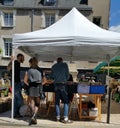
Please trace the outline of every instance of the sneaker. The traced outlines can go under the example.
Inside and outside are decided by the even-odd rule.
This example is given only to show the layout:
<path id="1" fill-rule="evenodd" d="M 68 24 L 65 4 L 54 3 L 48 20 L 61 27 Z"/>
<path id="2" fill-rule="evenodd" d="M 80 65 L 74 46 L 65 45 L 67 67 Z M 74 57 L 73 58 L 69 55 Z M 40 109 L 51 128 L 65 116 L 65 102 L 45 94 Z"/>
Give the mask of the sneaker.
<path id="1" fill-rule="evenodd" d="M 58 122 L 60 122 L 60 117 L 58 115 L 56 118 L 57 123 Z"/>
<path id="2" fill-rule="evenodd" d="M 62 123 L 68 124 L 66 123 L 72 123 L 72 121 L 68 119 L 69 120 L 62 120 Z"/>
<path id="3" fill-rule="evenodd" d="M 31 118 L 30 123 L 29 121 L 29 125 L 36 124 L 37 124 L 37 119 L 35 118 Z"/>
<path id="4" fill-rule="evenodd" d="M 60 122 L 60 118 L 56 118 L 56 121 L 59 122 Z"/>

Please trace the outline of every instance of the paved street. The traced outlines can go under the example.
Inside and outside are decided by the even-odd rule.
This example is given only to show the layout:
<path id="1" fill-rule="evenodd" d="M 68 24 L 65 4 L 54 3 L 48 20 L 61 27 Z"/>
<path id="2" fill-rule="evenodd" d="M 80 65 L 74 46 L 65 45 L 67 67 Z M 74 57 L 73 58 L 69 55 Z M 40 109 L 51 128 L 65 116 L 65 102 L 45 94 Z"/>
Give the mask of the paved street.
<path id="1" fill-rule="evenodd" d="M 3 113 L 0 114 L 0 128 L 21 128 L 21 125 L 24 128 L 33 127 L 38 128 L 36 127 L 43 128 L 73 128 L 71 127 L 78 128 L 120 128 L 120 103 L 116 103 L 112 101 L 111 106 L 110 123 L 106 123 L 107 117 L 106 110 L 107 112 L 107 103 L 102 102 L 102 119 L 101 121 L 95 120 L 81 120 L 77 119 L 73 120 L 73 123 L 69 124 L 62 124 L 64 123 L 54 121 L 53 117 L 52 119 L 52 114 L 53 114 L 51 110 L 51 112 L 49 116 L 50 117 L 44 118 L 43 117 L 42 113 L 40 117 L 38 117 L 38 124 L 36 125 L 28 126 L 29 118 L 30 117 L 26 117 L 17 119 L 11 119 L 10 116 L 10 111 Z"/>
<path id="2" fill-rule="evenodd" d="M 96 121 L 75 121 L 71 124 L 64 124 L 60 122 L 56 122 L 52 120 L 42 119 L 38 119 L 38 124 L 36 125 L 28 126 L 28 118 L 27 118 L 16 120 L 15 119 L 11 120 L 10 118 L 6 117 L 0 117 L 0 128 L 20 128 L 21 126 L 25 128 L 30 127 L 34 127 L 38 128 L 36 127 L 43 128 L 73 128 L 71 127 L 78 128 L 100 128 L 98 127 L 103 128 L 118 128 L 118 127 L 120 128 L 120 114 L 111 114 L 111 119 L 110 124 L 107 124 L 106 121 L 106 114 L 102 114 L 102 120 L 100 122 Z"/>

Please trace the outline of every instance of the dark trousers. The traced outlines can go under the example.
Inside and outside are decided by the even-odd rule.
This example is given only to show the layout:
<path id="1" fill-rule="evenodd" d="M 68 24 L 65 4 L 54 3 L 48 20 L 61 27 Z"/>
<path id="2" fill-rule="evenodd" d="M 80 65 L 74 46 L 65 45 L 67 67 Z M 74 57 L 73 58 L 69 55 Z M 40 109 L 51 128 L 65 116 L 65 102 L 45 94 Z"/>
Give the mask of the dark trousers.
<path id="1" fill-rule="evenodd" d="M 14 97 L 14 116 L 20 115 L 19 114 L 19 110 L 20 108 L 23 104 L 23 98 L 21 92 L 21 83 L 15 83 Z"/>
<path id="2" fill-rule="evenodd" d="M 66 90 L 66 85 L 62 84 L 54 84 L 55 88 L 55 101 L 56 115 L 58 118 L 60 115 L 60 101 L 61 99 L 64 104 L 64 117 L 68 117 L 68 102 L 69 104 L 68 94 Z"/>

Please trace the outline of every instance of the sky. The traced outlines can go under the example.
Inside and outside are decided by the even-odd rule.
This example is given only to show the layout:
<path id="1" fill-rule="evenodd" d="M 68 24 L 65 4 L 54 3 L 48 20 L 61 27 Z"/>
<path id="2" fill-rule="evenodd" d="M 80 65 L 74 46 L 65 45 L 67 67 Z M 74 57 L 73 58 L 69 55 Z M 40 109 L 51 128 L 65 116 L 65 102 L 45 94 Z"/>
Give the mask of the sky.
<path id="1" fill-rule="evenodd" d="M 109 25 L 109 29 L 112 31 L 120 32 L 120 0 L 111 0 L 110 13 Z"/>

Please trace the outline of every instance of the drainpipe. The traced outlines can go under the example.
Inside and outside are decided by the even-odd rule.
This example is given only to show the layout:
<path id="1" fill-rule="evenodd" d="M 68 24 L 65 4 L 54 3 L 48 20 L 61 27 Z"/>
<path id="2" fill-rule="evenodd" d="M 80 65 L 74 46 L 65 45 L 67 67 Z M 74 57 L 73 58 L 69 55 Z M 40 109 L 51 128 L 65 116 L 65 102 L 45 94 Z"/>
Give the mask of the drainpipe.
<path id="1" fill-rule="evenodd" d="M 110 18 L 111 6 L 111 0 L 109 0 L 109 11 L 108 20 L 109 18 L 108 23 L 108 30 L 110 26 L 110 20 L 109 22 Z"/>
<path id="2" fill-rule="evenodd" d="M 31 20 L 31 32 L 34 31 L 34 9 L 32 9 Z"/>

